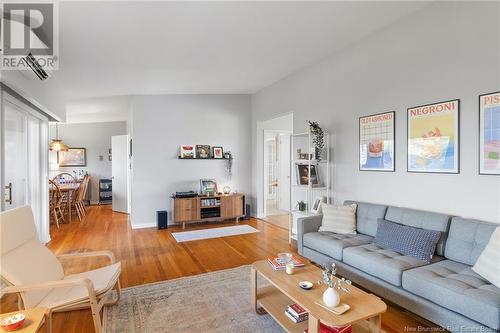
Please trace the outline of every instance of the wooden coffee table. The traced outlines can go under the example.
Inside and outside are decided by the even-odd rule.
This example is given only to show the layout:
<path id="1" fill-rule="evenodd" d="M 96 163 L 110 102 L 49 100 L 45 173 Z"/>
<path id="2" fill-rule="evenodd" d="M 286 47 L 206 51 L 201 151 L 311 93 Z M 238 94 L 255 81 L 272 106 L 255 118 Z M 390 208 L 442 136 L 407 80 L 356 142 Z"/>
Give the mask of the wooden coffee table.
<path id="1" fill-rule="evenodd" d="M 321 302 L 323 292 L 327 289 L 325 285 L 319 285 L 315 283 L 322 278 L 322 270 L 309 263 L 303 267 L 295 268 L 294 275 L 288 275 L 283 271 L 275 271 L 266 260 L 254 262 L 251 269 L 251 298 L 252 306 L 257 313 L 261 313 L 259 306 L 272 316 L 287 332 L 302 332 L 309 327 L 309 333 L 319 333 L 319 321 L 330 326 L 340 326 L 353 325 L 353 332 L 381 332 L 381 314 L 385 312 L 387 308 L 385 303 L 375 295 L 367 293 L 354 286 L 349 286 L 350 293 L 340 292 L 341 302 L 349 305 L 351 309 L 341 315 L 336 315 L 316 302 Z M 297 324 L 293 323 L 285 314 L 286 307 L 293 303 L 297 303 L 309 313 L 309 320 Z M 270 287 L 257 288 L 258 273 L 272 283 Z M 297 283 L 301 281 L 309 281 L 314 283 L 312 290 L 302 290 Z"/>

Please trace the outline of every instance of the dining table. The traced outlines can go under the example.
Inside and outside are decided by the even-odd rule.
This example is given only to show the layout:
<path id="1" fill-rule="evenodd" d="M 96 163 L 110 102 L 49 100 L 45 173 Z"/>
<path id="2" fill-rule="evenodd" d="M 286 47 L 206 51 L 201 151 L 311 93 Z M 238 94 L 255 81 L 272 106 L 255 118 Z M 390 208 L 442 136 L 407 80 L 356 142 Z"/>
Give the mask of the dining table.
<path id="1" fill-rule="evenodd" d="M 80 187 L 80 182 L 76 182 L 78 183 L 68 183 L 58 184 L 59 190 L 66 195 L 67 199 L 68 216 L 68 220 L 70 224 L 72 220 L 72 199 L 76 190 Z M 50 191 L 54 190 L 50 187 Z"/>

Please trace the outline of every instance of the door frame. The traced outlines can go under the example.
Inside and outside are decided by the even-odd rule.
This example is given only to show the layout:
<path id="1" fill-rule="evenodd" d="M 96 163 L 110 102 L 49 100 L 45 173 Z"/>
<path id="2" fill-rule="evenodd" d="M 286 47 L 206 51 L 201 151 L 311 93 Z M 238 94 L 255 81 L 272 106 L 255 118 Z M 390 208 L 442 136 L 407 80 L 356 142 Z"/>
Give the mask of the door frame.
<path id="1" fill-rule="evenodd" d="M 263 173 L 262 174 L 262 180 L 263 188 L 262 186 L 263 193 L 262 197 L 263 217 L 267 216 L 267 195 L 266 172 L 266 134 L 274 134 L 278 135 L 285 134 L 293 135 L 293 131 L 287 130 L 280 130 L 264 129 L 262 133 L 262 139 L 263 143 L 262 150 L 263 154 L 262 165 L 261 165 Z M 277 193 L 278 197 L 279 193 Z"/>

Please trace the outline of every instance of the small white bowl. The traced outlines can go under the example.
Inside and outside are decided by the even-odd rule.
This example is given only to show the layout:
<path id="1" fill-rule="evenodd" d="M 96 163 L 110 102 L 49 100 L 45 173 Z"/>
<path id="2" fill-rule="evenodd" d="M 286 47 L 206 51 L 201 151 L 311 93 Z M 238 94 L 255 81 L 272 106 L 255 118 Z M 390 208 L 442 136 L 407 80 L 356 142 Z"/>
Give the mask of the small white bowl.
<path id="1" fill-rule="evenodd" d="M 314 284 L 308 281 L 300 281 L 299 284 L 300 287 L 305 290 L 309 290 L 312 289 L 313 285 Z"/>

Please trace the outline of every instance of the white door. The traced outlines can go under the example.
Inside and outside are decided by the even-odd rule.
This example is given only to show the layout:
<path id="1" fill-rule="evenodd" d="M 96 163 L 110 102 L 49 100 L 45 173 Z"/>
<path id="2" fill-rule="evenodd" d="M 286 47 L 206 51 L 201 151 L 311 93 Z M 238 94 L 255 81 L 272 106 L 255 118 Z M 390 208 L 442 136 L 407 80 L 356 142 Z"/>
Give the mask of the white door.
<path id="1" fill-rule="evenodd" d="M 279 186 L 279 210 L 290 211 L 290 167 L 291 163 L 290 158 L 291 158 L 290 154 L 291 134 L 280 134 L 279 138 L 280 140 L 280 146 L 279 169 L 279 178 L 278 182 Z"/>
<path id="2" fill-rule="evenodd" d="M 27 117 L 26 113 L 10 102 L 6 102 L 4 106 L 4 122 L 3 126 L 4 134 L 4 184 L 5 194 L 3 210 L 7 210 L 22 206 L 27 204 L 28 194 L 27 174 L 28 162 L 28 144 Z"/>
<path id="3" fill-rule="evenodd" d="M 128 135 L 112 136 L 112 210 L 118 212 L 129 213 L 128 186 L 128 154 L 129 156 L 128 147 Z"/>

